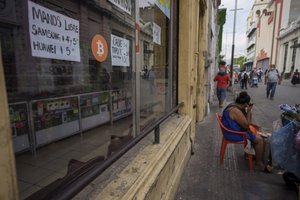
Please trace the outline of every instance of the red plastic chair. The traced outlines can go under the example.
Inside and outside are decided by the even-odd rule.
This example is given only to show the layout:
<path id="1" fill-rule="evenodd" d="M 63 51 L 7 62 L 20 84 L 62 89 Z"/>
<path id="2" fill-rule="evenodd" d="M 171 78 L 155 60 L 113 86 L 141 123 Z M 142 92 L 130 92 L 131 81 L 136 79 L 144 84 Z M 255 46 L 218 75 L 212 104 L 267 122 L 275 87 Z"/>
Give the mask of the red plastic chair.
<path id="1" fill-rule="evenodd" d="M 223 125 L 221 120 L 221 116 L 217 113 L 216 112 L 216 117 L 221 129 L 222 133 L 222 142 L 220 152 L 220 163 L 223 164 L 224 157 L 227 145 L 228 144 L 243 144 L 244 146 L 244 148 L 247 144 L 247 134 L 246 132 L 242 132 L 230 130 Z M 224 130 L 229 133 L 237 134 L 242 135 L 243 135 L 243 141 L 237 142 L 232 141 L 224 139 Z M 251 172 L 253 168 L 252 159 L 253 161 L 252 155 L 248 154 L 247 154 L 248 156 L 250 172 Z"/>

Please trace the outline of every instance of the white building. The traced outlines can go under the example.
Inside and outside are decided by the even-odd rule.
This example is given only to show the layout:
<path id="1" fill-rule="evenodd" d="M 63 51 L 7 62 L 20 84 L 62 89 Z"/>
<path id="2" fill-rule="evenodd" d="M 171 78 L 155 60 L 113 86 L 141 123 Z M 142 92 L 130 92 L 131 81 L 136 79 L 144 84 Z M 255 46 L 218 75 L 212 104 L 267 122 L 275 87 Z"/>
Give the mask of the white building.
<path id="1" fill-rule="evenodd" d="M 246 62 L 244 63 L 247 70 L 251 70 L 253 67 L 253 62 L 255 61 L 255 57 L 256 41 L 257 27 L 259 19 L 261 16 L 266 10 L 267 5 L 269 4 L 270 0 L 255 0 L 255 1 L 249 13 L 247 20 L 247 29 L 246 33 L 247 39 L 247 44 L 246 51 L 247 49 L 247 54 L 246 58 L 247 58 Z"/>
<path id="2" fill-rule="evenodd" d="M 279 49 L 278 47 L 277 62 L 277 68 L 284 74 L 284 78 L 289 78 L 294 71 L 296 69 L 300 70 L 300 42 L 300 12 L 299 14 L 300 6 L 300 0 L 285 0 L 282 9 L 282 14 L 281 25 L 279 35 L 277 38 L 278 42 Z"/>

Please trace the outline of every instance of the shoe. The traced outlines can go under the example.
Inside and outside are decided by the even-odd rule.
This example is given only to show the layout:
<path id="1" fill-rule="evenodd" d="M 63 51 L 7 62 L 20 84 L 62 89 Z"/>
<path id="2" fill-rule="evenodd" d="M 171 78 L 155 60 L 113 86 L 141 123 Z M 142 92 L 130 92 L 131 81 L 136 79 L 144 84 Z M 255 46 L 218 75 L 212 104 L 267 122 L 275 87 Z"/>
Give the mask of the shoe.
<path id="1" fill-rule="evenodd" d="M 255 166 L 254 169 L 261 172 L 268 173 L 268 174 L 272 173 L 273 167 L 270 165 L 266 165 L 264 166 Z"/>
<path id="2" fill-rule="evenodd" d="M 274 98 L 272 97 L 269 99 L 274 100 Z"/>

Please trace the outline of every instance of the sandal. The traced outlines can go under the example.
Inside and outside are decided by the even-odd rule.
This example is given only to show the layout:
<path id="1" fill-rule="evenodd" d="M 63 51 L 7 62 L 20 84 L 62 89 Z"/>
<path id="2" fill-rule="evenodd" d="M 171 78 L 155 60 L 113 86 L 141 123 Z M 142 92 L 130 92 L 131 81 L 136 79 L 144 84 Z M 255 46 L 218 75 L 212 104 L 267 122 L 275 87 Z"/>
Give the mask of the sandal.
<path id="1" fill-rule="evenodd" d="M 256 165 L 254 169 L 261 172 L 268 173 L 270 173 L 268 174 L 272 173 L 273 167 L 271 165 L 259 166 Z"/>
<path id="2" fill-rule="evenodd" d="M 263 172 L 271 174 L 269 173 L 272 173 L 273 167 L 269 165 L 266 165 L 263 171 Z"/>
<path id="3" fill-rule="evenodd" d="M 244 156 L 246 160 L 249 160 L 249 158 L 248 154 L 245 153 Z M 256 159 L 255 155 L 252 155 L 252 160 L 256 160 Z"/>

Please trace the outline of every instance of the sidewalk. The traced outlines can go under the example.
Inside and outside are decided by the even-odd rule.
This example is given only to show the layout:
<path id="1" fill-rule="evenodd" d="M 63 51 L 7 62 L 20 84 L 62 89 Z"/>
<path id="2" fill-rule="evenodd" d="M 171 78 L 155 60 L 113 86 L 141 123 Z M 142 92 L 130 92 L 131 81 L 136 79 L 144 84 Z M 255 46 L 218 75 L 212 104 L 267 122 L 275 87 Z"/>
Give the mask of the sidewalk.
<path id="1" fill-rule="evenodd" d="M 194 149 L 195 154 L 191 158 L 185 170 L 176 196 L 176 200 L 197 200 L 201 199 L 210 200 L 226 200 L 254 200 L 258 199 L 271 200 L 280 200 L 284 199 L 291 200 L 297 200 L 297 193 L 286 187 L 281 175 L 276 173 L 268 174 L 257 171 L 250 173 L 247 160 L 245 160 L 242 145 L 231 145 L 227 146 L 226 152 L 223 165 L 220 165 L 219 156 L 221 137 L 221 133 L 215 117 L 216 112 L 222 113 L 222 109 L 218 108 L 216 100 L 210 108 L 211 111 L 204 121 L 197 125 Z M 272 118 L 270 118 L 262 112 L 263 108 L 269 105 L 269 101 L 265 98 L 259 101 L 259 105 L 253 110 L 258 113 L 258 120 L 263 124 L 271 124 L 272 120 L 277 118 L 278 111 L 274 109 L 271 112 Z M 258 94 L 258 90 L 247 89 L 250 95 L 252 91 Z M 233 101 L 233 95 L 229 93 L 228 101 Z M 260 95 L 264 95 L 263 88 L 261 88 Z"/>

